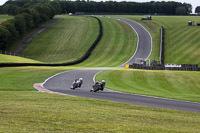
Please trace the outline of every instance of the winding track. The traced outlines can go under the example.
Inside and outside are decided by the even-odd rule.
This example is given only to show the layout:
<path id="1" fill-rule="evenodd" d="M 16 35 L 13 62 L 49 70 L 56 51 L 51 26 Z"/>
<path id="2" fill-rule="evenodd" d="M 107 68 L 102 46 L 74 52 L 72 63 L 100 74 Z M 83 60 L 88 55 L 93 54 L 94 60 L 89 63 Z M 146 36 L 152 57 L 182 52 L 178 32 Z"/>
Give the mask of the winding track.
<path id="1" fill-rule="evenodd" d="M 153 97 L 140 95 L 130 94 L 118 92 L 106 89 L 102 92 L 92 93 L 94 92 L 89 92 L 89 91 L 94 83 L 94 78 L 97 73 L 103 70 L 112 69 L 110 68 L 89 68 L 91 69 L 86 69 L 74 70 L 61 73 L 53 76 L 49 78 L 43 83 L 43 87 L 49 90 L 69 95 L 83 97 L 98 99 L 108 100 L 125 103 L 141 105 L 153 107 L 166 108 L 186 111 L 191 112 L 196 112 L 200 113 L 200 103 L 196 103 L 167 99 Z M 127 64 L 134 63 L 140 63 L 138 62 L 137 62 L 136 58 L 140 58 L 147 59 L 149 56 L 151 52 L 152 46 L 152 40 L 151 36 L 147 30 L 144 27 L 137 23 L 133 21 L 127 19 L 121 18 L 116 18 L 128 24 L 134 29 L 137 34 L 138 38 L 138 44 L 137 49 L 135 53 L 131 59 L 124 64 L 118 67 L 124 67 L 126 63 Z M 79 78 L 82 77 L 83 79 L 83 84 L 81 88 L 79 89 L 71 90 L 70 87 L 74 79 Z"/>

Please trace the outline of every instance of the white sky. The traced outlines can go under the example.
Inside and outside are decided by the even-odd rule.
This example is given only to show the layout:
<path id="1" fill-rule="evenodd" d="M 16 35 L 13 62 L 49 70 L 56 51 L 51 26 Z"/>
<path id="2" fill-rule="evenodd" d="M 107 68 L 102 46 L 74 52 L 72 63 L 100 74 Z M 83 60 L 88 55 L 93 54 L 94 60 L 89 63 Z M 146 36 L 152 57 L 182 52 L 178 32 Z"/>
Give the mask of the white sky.
<path id="1" fill-rule="evenodd" d="M 194 11 L 196 7 L 196 6 L 200 6 L 200 0 L 111 0 L 114 1 L 127 1 L 142 2 L 157 1 L 175 1 L 184 3 L 184 2 L 192 4 L 193 8 L 193 13 Z M 0 0 L 0 5 L 2 5 L 8 0 Z M 92 0 L 95 1 L 109 1 L 107 0 Z"/>

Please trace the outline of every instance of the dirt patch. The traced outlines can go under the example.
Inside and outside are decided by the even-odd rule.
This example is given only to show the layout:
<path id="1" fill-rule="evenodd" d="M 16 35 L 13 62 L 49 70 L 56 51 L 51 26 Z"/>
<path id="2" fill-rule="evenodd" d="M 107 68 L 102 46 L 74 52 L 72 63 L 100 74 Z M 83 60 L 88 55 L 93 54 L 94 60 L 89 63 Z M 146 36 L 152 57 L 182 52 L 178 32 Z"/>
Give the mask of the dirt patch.
<path id="1" fill-rule="evenodd" d="M 0 25 L 3 21 L 5 20 L 0 20 Z"/>

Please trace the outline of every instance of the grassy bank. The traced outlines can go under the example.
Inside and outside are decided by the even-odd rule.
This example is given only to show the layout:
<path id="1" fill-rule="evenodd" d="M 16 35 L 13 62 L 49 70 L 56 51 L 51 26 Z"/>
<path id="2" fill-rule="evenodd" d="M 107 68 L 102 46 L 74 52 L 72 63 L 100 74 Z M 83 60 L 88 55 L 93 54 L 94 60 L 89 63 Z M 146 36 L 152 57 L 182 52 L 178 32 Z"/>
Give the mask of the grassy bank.
<path id="1" fill-rule="evenodd" d="M 199 123 L 200 125 L 200 114 L 196 113 L 189 113 L 185 112 L 162 109 L 152 108 L 127 104 L 117 103 L 107 101 L 95 100 L 90 99 L 66 96 L 51 94 L 47 94 L 35 92 L 16 92 L 0 91 L 0 131 L 5 132 L 74 132 L 86 132 L 84 133 L 93 132 L 147 132 L 151 133 L 160 132 L 189 132 L 194 133 L 200 130 Z"/>
<path id="2" fill-rule="evenodd" d="M 106 86 L 107 88 L 119 91 L 138 94 L 154 96 L 168 98 L 183 100 L 190 101 L 200 102 L 200 72 L 196 72 L 172 71 L 149 71 L 143 70 L 123 69 L 118 69 L 114 70 L 107 70 L 102 72 L 97 75 L 96 79 L 98 80 L 102 80 L 102 79 L 106 80 Z"/>
<path id="3" fill-rule="evenodd" d="M 136 35 L 130 26 L 120 21 L 110 18 L 100 18 L 101 22 L 102 20 L 103 28 L 103 36 L 100 42 L 87 60 L 77 66 L 86 66 L 99 67 L 101 66 L 110 67 L 122 65 L 124 63 L 129 60 L 134 53 L 136 48 L 137 43 L 137 39 Z"/>
<path id="4" fill-rule="evenodd" d="M 45 62 L 53 62 L 51 63 L 60 62 L 65 62 L 69 61 L 74 60 L 81 57 L 89 48 L 96 39 L 98 34 L 99 34 L 99 25 L 97 20 L 93 18 L 66 16 L 57 16 L 63 19 L 62 20 L 62 21 L 54 25 L 34 38 L 28 46 L 22 53 L 21 55 L 33 59 Z"/>
<path id="5" fill-rule="evenodd" d="M 6 55 L 0 54 L 0 63 L 41 63 L 41 62 L 34 60 L 21 57 L 16 56 Z"/>
<path id="6" fill-rule="evenodd" d="M 141 21 L 141 18 L 145 17 L 143 16 L 123 16 L 125 17 L 136 21 L 140 23 L 149 30 L 153 38 L 153 51 L 151 56 L 149 57 L 152 59 L 157 59 L 158 61 L 159 53 L 160 33 L 160 27 L 164 25 L 165 31 L 165 54 L 164 56 L 165 60 L 165 64 L 199 64 L 200 66 L 200 59 L 199 61 L 200 53 L 200 44 L 199 46 L 200 39 L 200 35 L 198 34 L 200 31 L 200 27 L 198 26 L 187 26 L 188 21 L 195 21 L 195 19 L 197 23 L 200 23 L 200 18 L 197 16 L 152 16 L 152 20 L 150 21 Z"/>

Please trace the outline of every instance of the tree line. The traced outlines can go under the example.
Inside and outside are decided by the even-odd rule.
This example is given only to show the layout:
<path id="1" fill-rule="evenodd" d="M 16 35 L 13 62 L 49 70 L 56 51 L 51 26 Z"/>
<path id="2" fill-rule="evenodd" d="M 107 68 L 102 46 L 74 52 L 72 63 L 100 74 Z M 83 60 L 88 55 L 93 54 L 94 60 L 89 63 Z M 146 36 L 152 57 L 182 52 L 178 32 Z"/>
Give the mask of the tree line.
<path id="1" fill-rule="evenodd" d="M 187 3 L 174 2 L 172 1 L 167 2 L 163 1 L 159 2 L 154 2 L 154 1 L 142 3 L 133 2 L 129 2 L 123 1 L 124 2 L 108 1 L 103 2 L 85 1 L 72 1 L 60 0 L 61 7 L 62 9 L 62 13 L 69 12 L 73 13 L 78 12 L 93 12 L 97 13 L 101 12 L 106 13 L 125 13 L 144 14 L 155 14 L 176 15 L 183 15 L 190 14 L 192 11 L 192 5 Z"/>
<path id="2" fill-rule="evenodd" d="M 5 50 L 11 46 L 15 41 L 23 36 L 29 31 L 37 27 L 42 23 L 47 21 L 53 18 L 56 14 L 61 12 L 61 10 L 60 5 L 58 1 L 42 0 L 16 0 L 14 1 L 10 0 L 4 4 L 3 7 L 3 12 L 9 14 L 7 15 L 12 15 L 15 17 L 12 19 L 10 19 L 1 23 L 0 26 L 0 50 L 4 51 Z"/>
<path id="3" fill-rule="evenodd" d="M 108 1 L 102 2 L 104 1 L 98 2 L 92 1 L 86 0 L 88 1 L 82 0 L 83 1 L 77 0 L 78 1 L 62 0 L 56 0 L 60 5 L 62 9 L 62 13 L 71 12 L 71 13 L 80 12 L 101 12 L 106 13 L 104 12 L 121 13 L 133 13 L 138 14 L 136 13 L 142 14 L 140 13 L 147 14 L 153 14 L 158 13 L 156 14 L 175 15 L 183 15 L 190 14 L 192 11 L 192 5 L 188 3 L 183 3 L 171 1 L 166 2 L 164 1 L 154 1 L 141 3 L 135 2 L 128 2 L 124 1 L 120 2 L 112 1 Z M 24 8 L 30 7 L 35 4 L 41 2 L 39 3 L 44 3 L 50 0 L 8 0 L 0 9 L 0 13 L 6 13 L 11 15 L 15 15 L 19 13 Z"/>

